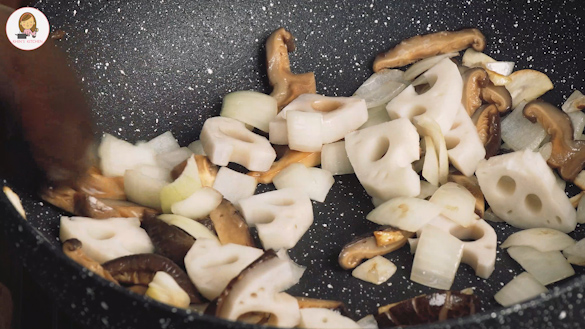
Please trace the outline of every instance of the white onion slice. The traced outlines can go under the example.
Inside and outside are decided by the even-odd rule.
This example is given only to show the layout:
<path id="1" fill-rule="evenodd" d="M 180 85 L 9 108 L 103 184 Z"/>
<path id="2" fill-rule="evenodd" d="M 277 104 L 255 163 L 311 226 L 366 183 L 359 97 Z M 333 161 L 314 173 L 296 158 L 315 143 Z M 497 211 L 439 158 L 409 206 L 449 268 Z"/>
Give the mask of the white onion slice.
<path id="1" fill-rule="evenodd" d="M 171 172 L 169 169 L 157 166 L 147 165 L 140 165 L 135 168 L 135 170 L 146 176 L 169 183 L 172 181 L 170 173 Z"/>
<path id="2" fill-rule="evenodd" d="M 440 127 L 436 121 L 427 116 L 417 116 L 413 118 L 413 122 L 417 129 L 418 133 L 422 136 L 428 136 L 432 139 L 439 162 L 439 183 L 443 184 L 447 182 L 449 170 L 449 162 L 447 149 L 445 139 Z"/>
<path id="3" fill-rule="evenodd" d="M 454 57 L 459 56 L 459 52 L 450 52 L 452 53 L 443 54 L 423 59 L 415 63 L 408 68 L 404 73 L 403 79 L 407 81 L 411 81 L 434 66 L 442 60 L 446 58 L 450 58 Z"/>
<path id="4" fill-rule="evenodd" d="M 387 105 L 383 104 L 382 105 L 368 109 L 368 120 L 361 126 L 357 129 L 362 129 L 382 123 L 390 121 L 391 119 L 386 110 L 386 106 Z"/>
<path id="5" fill-rule="evenodd" d="M 156 153 L 153 149 L 143 146 L 135 146 L 128 142 L 119 139 L 109 134 L 104 134 L 100 145 L 98 149 L 98 154 L 100 158 L 100 167 L 104 176 L 110 177 L 123 176 L 126 170 L 135 168 L 140 165 L 157 165 L 155 157 Z"/>
<path id="6" fill-rule="evenodd" d="M 347 152 L 345 148 L 345 141 L 341 141 L 337 142 L 323 145 L 321 152 L 321 165 L 322 169 L 329 171 L 333 175 L 341 175 L 354 173 L 354 170 L 348 157 Z"/>
<path id="7" fill-rule="evenodd" d="M 378 207 L 385 202 L 387 201 L 379 198 L 373 197 L 372 198 L 371 200 L 374 207 Z"/>
<path id="8" fill-rule="evenodd" d="M 323 131 L 322 127 L 323 115 L 320 113 L 297 111 L 288 111 L 286 123 L 288 134 L 289 149 L 305 152 L 316 152 L 321 150 L 323 137 L 322 136 Z"/>
<path id="9" fill-rule="evenodd" d="M 564 233 L 554 229 L 548 228 L 531 228 L 533 229 L 528 229 L 517 232 L 511 235 L 501 244 L 501 248 L 505 248 L 517 246 L 526 246 L 531 247 L 542 252 L 563 250 L 577 243 L 571 237 Z"/>
<path id="10" fill-rule="evenodd" d="M 435 193 L 438 188 L 438 187 L 426 181 L 422 180 L 421 181 L 421 191 L 417 198 L 422 199 L 426 199 L 430 197 Z"/>
<path id="11" fill-rule="evenodd" d="M 358 325 L 363 329 L 379 329 L 379 327 L 377 321 L 376 321 L 374 316 L 370 314 L 357 321 Z"/>
<path id="12" fill-rule="evenodd" d="M 460 226 L 467 227 L 473 224 L 478 217 L 475 213 L 475 197 L 465 188 L 453 182 L 449 182 L 438 188 L 429 201 L 441 207 L 441 214 L 460 225 Z"/>
<path id="13" fill-rule="evenodd" d="M 380 225 L 390 225 L 399 229 L 411 232 L 416 232 L 441 213 L 442 208 L 428 201 L 412 197 L 396 197 L 385 202 L 370 212 L 365 218 Z"/>
<path id="14" fill-rule="evenodd" d="M 162 167 L 172 170 L 176 166 L 189 158 L 193 153 L 188 147 L 183 147 L 178 149 L 171 151 L 167 153 L 158 154 L 156 157 L 157 161 Z"/>
<path id="15" fill-rule="evenodd" d="M 546 132 L 539 123 L 533 123 L 524 117 L 523 112 L 526 102 L 522 102 L 509 114 L 501 121 L 501 138 L 509 147 L 515 151 L 526 149 L 534 151 L 538 148 L 547 135 Z"/>
<path id="16" fill-rule="evenodd" d="M 183 216 L 172 214 L 163 214 L 158 216 L 159 219 L 165 222 L 170 225 L 173 225 L 181 229 L 196 239 L 203 239 L 201 238 L 211 239 L 215 240 L 219 242 L 218 237 L 205 226 L 197 221 Z"/>
<path id="17" fill-rule="evenodd" d="M 147 176 L 136 170 L 126 170 L 124 177 L 124 188 L 127 199 L 130 201 L 143 206 L 155 209 L 161 209 L 160 191 L 169 183 L 165 181 Z"/>
<path id="18" fill-rule="evenodd" d="M 573 135 L 574 139 L 579 139 L 582 134 L 583 134 L 583 130 L 585 127 L 585 114 L 581 111 L 577 111 L 579 112 L 573 112 L 567 113 L 572 123 L 574 131 L 573 130 Z"/>
<path id="19" fill-rule="evenodd" d="M 497 302 L 503 306 L 507 307 L 519 303 L 532 299 L 544 293 L 548 292 L 548 289 L 534 278 L 529 272 L 524 272 L 517 276 L 504 286 L 501 290 L 496 293 L 494 297 Z"/>
<path id="20" fill-rule="evenodd" d="M 423 228 L 420 236 L 413 262 L 410 280 L 433 288 L 440 289 L 449 290 L 453 282 L 463 254 L 463 242 L 439 228 L 432 225 L 428 225 Z"/>
<path id="21" fill-rule="evenodd" d="M 265 132 L 268 132 L 269 122 L 276 117 L 278 110 L 276 99 L 268 95 L 253 91 L 235 91 L 224 96 L 222 108 L 220 116 L 229 117 L 257 128 Z"/>
<path id="22" fill-rule="evenodd" d="M 516 246 L 514 247 L 509 247 L 508 252 L 512 258 L 518 262 L 524 269 L 535 277 L 541 284 L 546 285 L 562 280 L 575 274 L 574 270 L 560 251 L 555 251 L 541 252 L 531 247 L 523 246 Z"/>
<path id="23" fill-rule="evenodd" d="M 170 152 L 176 150 L 180 148 L 179 144 L 171 132 L 168 131 L 158 136 L 143 144 L 145 146 L 149 148 L 154 150 L 157 154 L 161 154 Z"/>
<path id="24" fill-rule="evenodd" d="M 575 112 L 579 112 L 582 110 L 575 106 L 576 101 L 577 102 L 585 102 L 585 97 L 580 91 L 576 90 L 569 96 L 569 97 L 562 106 L 562 110 L 567 113 Z"/>
<path id="25" fill-rule="evenodd" d="M 385 282 L 393 276 L 397 270 L 396 265 L 389 260 L 381 256 L 375 256 L 356 267 L 352 272 L 352 276 L 358 279 L 378 285 Z"/>
<path id="26" fill-rule="evenodd" d="M 199 140 L 197 140 L 188 145 L 188 148 L 196 155 L 206 155 L 201 141 Z"/>
<path id="27" fill-rule="evenodd" d="M 255 178 L 251 176 L 243 174 L 228 168 L 229 167 L 221 167 L 218 172 L 213 185 L 213 188 L 222 194 L 224 198 L 235 204 L 240 200 L 254 195 L 257 185 L 258 185 Z"/>
<path id="28" fill-rule="evenodd" d="M 148 285 L 148 289 L 146 290 L 145 295 L 162 303 L 164 303 L 174 307 L 184 308 L 188 308 L 190 303 L 190 297 L 178 284 L 172 276 L 163 271 L 157 271 L 152 280 Z"/>
<path id="29" fill-rule="evenodd" d="M 424 161 L 422 169 L 422 177 L 426 179 L 431 185 L 438 187 L 439 183 L 439 164 L 438 155 L 431 137 L 425 135 L 423 138 L 424 143 L 422 143 L 425 152 Z"/>
<path id="30" fill-rule="evenodd" d="M 201 181 L 199 176 L 199 172 L 195 157 L 188 158 L 187 164 L 181 175 L 172 183 L 164 187 L 161 191 L 160 196 L 162 209 L 164 213 L 171 213 L 171 206 L 175 203 L 184 200 L 201 187 Z"/>
<path id="31" fill-rule="evenodd" d="M 308 168 L 299 163 L 293 163 L 281 171 L 274 177 L 273 182 L 277 189 L 298 188 L 304 191 L 308 195 L 310 199 L 320 202 L 324 202 L 328 193 L 335 181 L 331 173 L 326 170 L 315 168 Z"/>
<path id="32" fill-rule="evenodd" d="M 396 69 L 385 69 L 371 75 L 356 91 L 353 95 L 365 100 L 367 108 L 371 108 L 386 104 L 402 91 L 406 87 L 406 83 L 403 78 L 404 72 Z"/>
<path id="33" fill-rule="evenodd" d="M 541 155 L 545 161 L 548 161 L 552 153 L 552 144 L 551 142 L 547 142 L 542 145 L 538 151 Z"/>
<path id="34" fill-rule="evenodd" d="M 585 239 L 583 239 L 578 242 L 572 246 L 567 248 L 563 251 L 564 256 L 566 257 L 569 262 L 569 263 L 574 264 L 580 266 L 585 266 Z"/>
<path id="35" fill-rule="evenodd" d="M 515 64 L 515 62 L 503 61 L 497 61 L 499 62 L 495 62 L 485 63 L 485 68 L 489 70 L 497 73 L 504 76 L 508 76 L 513 72 Z"/>
<path id="36" fill-rule="evenodd" d="M 172 213 L 193 219 L 198 219 L 206 217 L 220 204 L 224 197 L 219 192 L 212 188 L 208 187 L 204 187 L 197 190 L 190 196 L 184 200 L 174 203 L 171 207 Z"/>

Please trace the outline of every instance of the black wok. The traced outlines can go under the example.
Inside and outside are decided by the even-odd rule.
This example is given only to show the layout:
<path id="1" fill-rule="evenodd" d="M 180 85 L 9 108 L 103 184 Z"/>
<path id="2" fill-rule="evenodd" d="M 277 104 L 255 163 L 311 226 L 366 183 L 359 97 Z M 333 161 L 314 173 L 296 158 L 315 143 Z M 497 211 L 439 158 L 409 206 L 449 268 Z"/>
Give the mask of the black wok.
<path id="1" fill-rule="evenodd" d="M 47 16 L 53 30 L 62 29 L 67 35 L 55 43 L 67 53 L 82 82 L 91 102 L 98 131 L 118 135 L 132 142 L 151 138 L 170 129 L 183 145 L 197 139 L 204 120 L 219 113 L 222 96 L 230 91 L 251 89 L 268 92 L 263 44 L 270 32 L 283 25 L 297 37 L 297 50 L 291 57 L 294 72 L 315 71 L 318 94 L 349 96 L 370 75 L 374 56 L 410 36 L 437 31 L 477 27 L 487 36 L 486 52 L 497 59 L 515 61 L 518 68 L 532 68 L 548 73 L 556 88 L 544 96 L 545 100 L 559 106 L 574 89 L 585 90 L 585 67 L 583 39 L 584 11 L 581 1 L 335 1 L 151 1 L 44 1 L 35 4 Z M 58 229 L 59 210 L 43 203 L 31 189 L 17 189 L 28 213 L 28 221 L 21 219 L 2 195 L 0 229 L 24 264 L 60 307 L 82 324 L 93 327 L 116 328 L 255 328 L 250 325 L 238 324 L 163 305 L 129 292 L 89 273 L 61 254 Z M 337 256 L 343 244 L 374 227 L 364 217 L 374 207 L 353 175 L 336 176 L 336 183 L 325 203 L 315 205 L 315 224 L 291 252 L 292 259 L 308 268 L 301 282 L 290 290 L 291 294 L 344 301 L 356 319 L 376 311 L 376 307 L 432 291 L 409 280 L 412 257 L 405 248 L 388 256 L 399 267 L 390 284 L 376 286 L 358 281 L 337 265 Z M 473 286 L 482 301 L 482 314 L 428 326 L 434 328 L 578 328 L 585 322 L 585 270 L 576 266 L 577 275 L 555 285 L 545 297 L 510 308 L 499 307 L 493 299 L 494 293 L 523 270 L 505 252 L 499 251 L 495 273 L 487 280 L 477 278 L 470 267 L 461 265 L 453 290 Z M 500 242 L 517 229 L 494 223 Z M 27 177 L 2 177 L 7 185 L 15 186 Z M 577 239 L 585 238 L 585 230 L 583 225 L 570 235 Z"/>

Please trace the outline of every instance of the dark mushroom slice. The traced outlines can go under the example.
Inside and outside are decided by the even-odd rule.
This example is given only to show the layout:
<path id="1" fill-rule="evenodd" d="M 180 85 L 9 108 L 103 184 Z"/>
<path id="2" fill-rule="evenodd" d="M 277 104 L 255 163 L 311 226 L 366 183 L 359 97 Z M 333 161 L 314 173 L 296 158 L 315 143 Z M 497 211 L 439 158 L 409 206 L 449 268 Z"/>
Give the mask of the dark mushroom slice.
<path id="1" fill-rule="evenodd" d="M 219 206 L 210 213 L 209 217 L 213 223 L 214 229 L 218 237 L 221 244 L 225 244 L 232 243 L 246 246 L 255 247 L 255 244 L 250 233 L 248 225 L 240 213 L 229 200 L 223 199 Z"/>
<path id="2" fill-rule="evenodd" d="M 192 304 L 197 304 L 202 303 L 202 298 L 186 273 L 176 264 L 171 260 L 165 257 L 155 254 L 136 254 L 118 258 L 107 262 L 102 265 L 104 269 L 108 271 L 119 283 L 127 285 L 140 285 L 147 286 L 152 280 L 156 272 L 163 271 L 170 275 L 177 283 L 189 296 Z"/>
<path id="3" fill-rule="evenodd" d="M 466 111 L 470 117 L 474 114 L 477 109 L 482 105 L 482 97 L 481 99 L 482 89 L 488 85 L 489 79 L 487 72 L 481 68 L 473 68 L 468 70 L 462 75 L 463 83 L 462 103 Z"/>
<path id="4" fill-rule="evenodd" d="M 449 319 L 458 318 L 474 314 L 480 310 L 480 301 L 476 296 L 462 292 L 454 291 L 441 291 L 430 294 L 418 296 L 407 300 L 385 306 L 379 308 L 378 313 L 375 318 L 380 328 L 387 328 L 399 326 L 406 326 L 433 323 Z M 442 301 L 440 304 L 435 301 Z"/>
<path id="5" fill-rule="evenodd" d="M 76 190 L 95 197 L 100 198 L 122 200 L 126 200 L 126 197 L 124 187 L 124 177 L 109 177 L 103 176 L 100 170 L 96 167 L 90 167 L 85 175 L 80 178 L 75 184 Z"/>
<path id="6" fill-rule="evenodd" d="M 53 187 L 54 186 L 49 186 L 41 190 L 40 195 L 41 199 L 65 211 L 70 213 L 75 214 L 75 194 L 78 192 L 69 187 L 65 186 Z"/>
<path id="7" fill-rule="evenodd" d="M 273 89 L 271 96 L 277 100 L 278 109 L 280 110 L 301 94 L 310 93 L 316 93 L 316 85 L 314 73 L 310 72 L 301 74 L 292 74 L 290 67 L 290 62 L 288 53 L 295 50 L 294 38 L 292 34 L 283 28 L 279 28 L 270 35 L 266 42 L 267 71 L 269 82 Z"/>
<path id="8" fill-rule="evenodd" d="M 501 144 L 501 123 L 500 112 L 495 104 L 491 104 L 483 109 L 479 116 L 476 125 L 476 127 L 480 140 L 484 146 L 486 151 L 485 159 L 488 159 L 493 156 L 498 154 Z"/>
<path id="9" fill-rule="evenodd" d="M 558 169 L 560 176 L 567 181 L 573 181 L 585 166 L 585 141 L 577 140 L 573 140 L 573 127 L 570 119 L 568 115 L 558 108 L 550 104 L 540 100 L 535 100 L 528 103 L 523 110 L 524 116 L 533 123 L 536 122 L 540 123 L 551 138 L 552 149 L 551 154 L 547 162 L 550 167 Z"/>
<path id="10" fill-rule="evenodd" d="M 489 79 L 488 84 L 481 89 L 481 93 L 480 97 L 484 102 L 495 105 L 500 113 L 503 114 L 509 111 L 512 107 L 512 98 L 510 92 L 503 86 L 497 86 L 493 84 Z"/>
<path id="11" fill-rule="evenodd" d="M 287 167 L 291 164 L 295 163 L 299 163 L 303 164 L 308 167 L 313 167 L 319 165 L 321 162 L 321 152 L 304 152 L 291 150 L 289 149 L 280 159 L 274 162 L 269 170 L 265 172 L 249 172 L 248 175 L 256 178 L 257 182 L 263 184 L 268 184 L 272 183 L 274 177 L 281 171 Z"/>
<path id="12" fill-rule="evenodd" d="M 364 259 L 369 259 L 379 255 L 384 255 L 400 248 L 405 245 L 409 238 L 413 236 L 414 233 L 400 230 L 390 227 L 380 227 L 375 231 L 357 238 L 353 241 L 345 245 L 341 251 L 338 260 L 342 268 L 347 270 L 352 269 L 359 265 Z M 375 232 L 382 232 L 377 234 L 379 237 L 393 237 L 390 239 L 381 239 L 384 241 L 383 245 L 378 245 Z"/>
<path id="13" fill-rule="evenodd" d="M 308 308 L 322 308 L 332 310 L 337 312 L 347 317 L 351 317 L 349 312 L 345 304 L 341 301 L 317 299 L 305 297 L 296 297 L 299 305 L 299 309 Z"/>
<path id="14" fill-rule="evenodd" d="M 142 220 L 141 226 L 146 231 L 152 242 L 155 248 L 155 253 L 159 254 L 168 258 L 180 266 L 184 267 L 184 260 L 185 256 L 195 242 L 195 238 L 174 225 L 170 225 L 163 221 L 157 218 L 155 214 L 147 213 Z"/>
<path id="15" fill-rule="evenodd" d="M 142 219 L 146 213 L 157 214 L 156 210 L 146 207 L 138 205 L 128 201 L 104 199 L 99 199 L 81 192 L 77 192 L 74 197 L 74 213 L 78 215 L 98 219 L 106 219 L 116 217 L 134 217 Z"/>
<path id="16" fill-rule="evenodd" d="M 69 239 L 64 242 L 62 248 L 66 256 L 67 256 L 82 266 L 95 273 L 105 279 L 118 284 L 117 280 L 106 270 L 96 261 L 85 254 L 82 249 L 82 242 L 77 239 Z"/>
<path id="17" fill-rule="evenodd" d="M 200 155 L 193 155 L 198 168 L 198 171 L 202 186 L 205 187 L 212 187 L 215 181 L 218 171 L 218 167 L 211 162 L 206 156 Z M 173 168 L 171 172 L 171 177 L 174 181 L 181 175 L 185 168 L 189 159 L 187 159 Z"/>
<path id="18" fill-rule="evenodd" d="M 459 173 L 460 174 L 451 174 L 447 177 L 450 182 L 454 182 L 462 186 L 468 190 L 475 198 L 475 213 L 481 218 L 483 218 L 485 211 L 485 201 L 484 196 L 481 190 L 476 176 L 469 177 Z"/>
<path id="19" fill-rule="evenodd" d="M 452 32 L 445 31 L 426 35 L 419 35 L 405 40 L 387 52 L 377 55 L 374 61 L 373 67 L 374 73 L 386 68 L 392 68 L 404 66 L 415 62 L 419 60 L 433 56 L 462 50 L 467 48 L 472 47 L 477 51 L 483 51 L 486 44 L 485 36 L 477 29 L 465 29 L 460 31 Z"/>

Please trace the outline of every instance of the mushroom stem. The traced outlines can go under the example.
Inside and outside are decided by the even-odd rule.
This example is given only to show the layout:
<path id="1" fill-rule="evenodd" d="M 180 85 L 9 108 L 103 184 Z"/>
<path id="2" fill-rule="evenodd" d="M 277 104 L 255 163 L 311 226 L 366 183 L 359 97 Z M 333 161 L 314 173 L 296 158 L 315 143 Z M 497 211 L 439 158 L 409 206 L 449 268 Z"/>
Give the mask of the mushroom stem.
<path id="1" fill-rule="evenodd" d="M 270 84 L 274 88 L 271 94 L 277 101 L 279 110 L 295 99 L 298 95 L 306 93 L 316 93 L 316 84 L 313 72 L 301 74 L 293 74 L 290 69 L 290 63 L 288 53 L 294 51 L 295 47 L 293 34 L 283 28 L 279 28 L 270 35 L 266 42 L 267 64 L 267 71 Z"/>
<path id="2" fill-rule="evenodd" d="M 213 223 L 214 229 L 218 236 L 220 242 L 223 244 L 233 243 L 245 246 L 255 247 L 255 244 L 250 234 L 249 228 L 246 222 L 240 213 L 229 200 L 223 199 L 220 205 L 210 213 L 209 217 Z"/>
<path id="3" fill-rule="evenodd" d="M 573 129 L 571 121 L 568 115 L 556 107 L 550 104 L 540 100 L 534 100 L 527 104 L 523 111 L 524 116 L 533 123 L 536 122 L 540 123 L 551 138 L 552 148 L 551 155 L 547 161 L 548 165 L 553 168 L 557 168 L 562 178 L 567 181 L 573 181 L 585 166 L 585 141 L 577 140 L 573 140 Z"/>
<path id="4" fill-rule="evenodd" d="M 319 165 L 321 162 L 321 152 L 306 152 L 296 151 L 288 149 L 284 155 L 278 161 L 274 162 L 270 169 L 265 172 L 259 172 L 255 171 L 247 173 L 256 179 L 258 183 L 264 184 L 268 184 L 272 183 L 273 178 L 281 171 L 287 167 L 291 164 L 295 163 L 299 163 L 303 164 L 308 167 L 313 167 Z"/>
<path id="5" fill-rule="evenodd" d="M 118 284 L 117 280 L 113 278 L 109 271 L 105 270 L 98 262 L 91 258 L 83 252 L 82 248 L 82 243 L 77 239 L 69 239 L 64 242 L 62 246 L 64 254 L 82 266 L 95 273 L 105 279 Z"/>
<path id="6" fill-rule="evenodd" d="M 440 54 L 444 54 L 465 49 L 471 46 L 477 51 L 481 51 L 485 48 L 486 42 L 485 38 L 479 30 L 475 29 L 464 29 L 464 30 L 453 32 L 444 31 L 426 35 L 420 35 L 407 39 L 388 51 L 377 56 L 374 62 L 373 69 L 375 73 L 385 68 L 391 68 L 404 66 L 419 60 Z"/>

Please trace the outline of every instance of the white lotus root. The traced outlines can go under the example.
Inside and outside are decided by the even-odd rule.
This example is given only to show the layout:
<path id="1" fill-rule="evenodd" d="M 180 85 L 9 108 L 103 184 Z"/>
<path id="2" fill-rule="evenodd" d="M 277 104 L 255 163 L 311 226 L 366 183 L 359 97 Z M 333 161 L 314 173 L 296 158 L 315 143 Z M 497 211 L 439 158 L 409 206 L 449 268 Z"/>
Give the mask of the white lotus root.
<path id="1" fill-rule="evenodd" d="M 200 139 L 204 150 L 211 162 L 217 165 L 223 166 L 227 166 L 229 162 L 235 162 L 253 171 L 266 171 L 270 168 L 276 157 L 276 153 L 267 139 L 248 130 L 244 124 L 234 119 L 223 117 L 214 117 L 206 120 L 201 131 Z"/>
<path id="2" fill-rule="evenodd" d="M 250 226 L 256 226 L 264 249 L 273 249 L 277 250 L 282 248 L 289 249 L 294 247 L 313 222 L 313 211 L 311 201 L 306 193 L 299 189 L 291 188 L 278 190 L 256 195 L 245 199 L 240 200 L 239 207 L 242 214 Z"/>
<path id="3" fill-rule="evenodd" d="M 445 134 L 450 130 L 461 105 L 461 101 L 463 86 L 462 79 L 456 64 L 447 58 L 441 61 L 421 76 L 430 83 L 431 87 L 427 92 L 419 95 L 415 90 L 414 86 L 410 85 L 397 96 L 389 102 L 386 108 L 389 114 L 392 119 L 401 118 L 407 118 L 411 119 L 419 115 L 428 116 L 438 123 L 441 128 L 442 133 Z"/>
<path id="4" fill-rule="evenodd" d="M 200 293 L 209 300 L 213 300 L 220 295 L 230 281 L 240 273 L 240 272 L 264 253 L 261 249 L 234 244 L 221 245 L 218 240 L 206 239 L 197 239 L 185 257 L 185 267 L 189 276 Z"/>
<path id="5" fill-rule="evenodd" d="M 419 159 L 419 136 L 416 129 L 408 119 L 402 118 L 353 132 L 347 135 L 345 139 L 347 154 L 358 178 L 368 194 L 378 199 L 387 200 L 399 196 L 405 196 L 416 197 L 420 192 L 420 180 L 418 174 L 412 169 L 412 162 Z"/>
<path id="6" fill-rule="evenodd" d="M 488 160 L 483 160 L 478 166 L 476 173 L 481 189 L 494 214 L 509 224 L 519 228 L 525 228 L 546 227 L 555 229 L 565 233 L 573 231 L 576 226 L 576 212 L 569 199 L 557 183 L 554 174 L 540 154 L 529 150 L 525 150 L 492 157 Z"/>
<path id="7" fill-rule="evenodd" d="M 461 262 L 469 265 L 474 269 L 477 276 L 486 279 L 492 274 L 495 268 L 497 241 L 497 236 L 492 226 L 482 219 L 477 220 L 471 225 L 467 227 L 463 227 L 441 215 L 432 220 L 428 225 L 432 225 L 441 229 L 447 232 L 461 240 L 468 240 L 473 239 L 473 241 L 463 241 L 463 253 Z M 409 239 L 411 250 L 414 254 L 416 250 L 418 239 Z M 420 236 L 420 230 L 416 233 Z"/>
<path id="8" fill-rule="evenodd" d="M 82 250 L 91 258 L 101 263 L 124 256 L 143 253 L 152 253 L 154 248 L 147 233 L 140 226 L 140 220 L 137 218 L 123 218 L 95 219 L 84 217 L 70 217 L 62 216 L 60 224 L 60 237 L 61 241 L 75 238 L 82 242 Z"/>
<path id="9" fill-rule="evenodd" d="M 476 127 L 467 113 L 464 107 L 460 106 L 451 129 L 444 135 L 448 152 L 449 159 L 452 165 L 467 177 L 473 175 L 479 162 L 485 157 L 485 148 L 479 138 Z"/>
<path id="10" fill-rule="evenodd" d="M 322 144 L 326 144 L 335 142 L 344 138 L 346 134 L 356 130 L 368 120 L 368 113 L 365 100 L 355 97 L 330 97 L 313 94 L 303 94 L 298 97 L 283 109 L 278 115 L 276 119 L 271 122 L 270 127 L 270 141 L 276 144 L 287 144 L 289 140 L 284 138 L 285 133 L 281 130 L 287 126 L 281 122 L 287 120 L 287 114 L 292 111 L 298 111 L 322 114 Z M 289 137 L 291 132 L 286 133 Z"/>
<path id="11" fill-rule="evenodd" d="M 340 314 L 332 310 L 324 308 L 305 308 L 300 310 L 301 316 L 301 321 L 298 328 L 311 329 L 361 329 L 360 325 L 351 319 Z"/>

